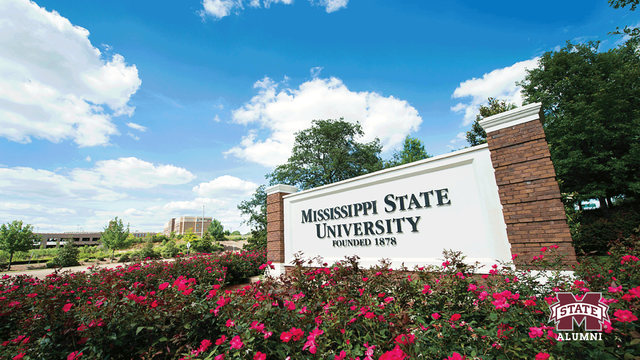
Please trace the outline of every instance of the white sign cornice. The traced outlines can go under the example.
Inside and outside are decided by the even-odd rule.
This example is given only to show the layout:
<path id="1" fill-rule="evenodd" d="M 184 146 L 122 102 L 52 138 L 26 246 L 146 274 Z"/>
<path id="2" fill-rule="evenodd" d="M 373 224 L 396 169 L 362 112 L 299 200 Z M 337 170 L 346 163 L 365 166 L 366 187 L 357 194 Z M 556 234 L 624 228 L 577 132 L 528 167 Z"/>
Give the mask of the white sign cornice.
<path id="1" fill-rule="evenodd" d="M 299 190 L 298 189 L 297 187 L 288 185 L 279 184 L 266 188 L 265 192 L 268 196 L 269 195 L 276 193 L 283 193 L 290 194 L 295 193 Z"/>
<path id="2" fill-rule="evenodd" d="M 508 111 L 488 117 L 479 121 L 479 125 L 485 130 L 487 134 L 499 130 L 524 123 L 531 121 L 540 119 L 543 123 L 543 115 L 541 106 L 541 102 L 527 105 Z"/>

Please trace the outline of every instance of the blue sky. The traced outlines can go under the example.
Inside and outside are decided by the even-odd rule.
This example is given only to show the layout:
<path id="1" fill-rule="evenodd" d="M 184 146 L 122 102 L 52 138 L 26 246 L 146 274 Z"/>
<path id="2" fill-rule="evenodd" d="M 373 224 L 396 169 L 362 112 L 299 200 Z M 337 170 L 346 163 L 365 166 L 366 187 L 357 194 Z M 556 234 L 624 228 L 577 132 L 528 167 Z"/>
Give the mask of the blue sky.
<path id="1" fill-rule="evenodd" d="M 463 136 L 479 107 L 490 95 L 520 104 L 522 100 L 515 82 L 524 78 L 526 68 L 536 67 L 537 57 L 571 42 L 601 41 L 603 50 L 613 47 L 622 39 L 606 34 L 616 28 L 640 23 L 638 13 L 609 7 L 605 1 L 539 1 L 533 6 L 511 1 L 491 1 L 259 0 L 112 1 L 104 2 L 0 0 L 0 224 L 20 219 L 41 231 L 101 231 L 110 219 L 119 216 L 135 230 L 160 232 L 169 218 L 203 213 L 220 220 L 227 229 L 247 231 L 235 206 L 265 182 L 264 175 L 288 158 L 296 131 L 309 127 L 312 119 L 343 118 L 362 123 L 367 141 L 377 136 L 382 140 L 386 159 L 408 134 L 423 141 L 429 154 L 436 155 L 466 146 Z"/>

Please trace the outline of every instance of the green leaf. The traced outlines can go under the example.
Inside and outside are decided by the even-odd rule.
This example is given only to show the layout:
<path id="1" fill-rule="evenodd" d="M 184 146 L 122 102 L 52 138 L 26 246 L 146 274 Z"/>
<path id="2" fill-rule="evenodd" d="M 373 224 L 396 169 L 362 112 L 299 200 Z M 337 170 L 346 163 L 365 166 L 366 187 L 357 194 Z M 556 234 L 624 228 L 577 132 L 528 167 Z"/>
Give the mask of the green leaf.
<path id="1" fill-rule="evenodd" d="M 496 321 L 498 318 L 497 314 L 495 313 L 491 313 L 490 316 L 489 316 L 492 321 Z"/>
<path id="2" fill-rule="evenodd" d="M 144 329 L 146 328 L 143 326 L 139 326 L 136 331 L 136 335 L 137 335 Z"/>

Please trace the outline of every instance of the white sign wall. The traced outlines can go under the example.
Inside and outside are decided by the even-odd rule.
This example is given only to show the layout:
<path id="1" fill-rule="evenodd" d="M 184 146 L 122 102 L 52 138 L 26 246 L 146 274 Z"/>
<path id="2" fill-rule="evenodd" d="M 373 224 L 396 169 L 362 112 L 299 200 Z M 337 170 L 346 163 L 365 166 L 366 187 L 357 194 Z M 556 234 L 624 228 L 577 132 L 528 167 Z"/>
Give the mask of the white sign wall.
<path id="1" fill-rule="evenodd" d="M 284 230 L 285 264 L 290 264 L 296 252 L 302 252 L 305 258 L 320 256 L 330 263 L 351 255 L 358 255 L 363 266 L 375 265 L 382 258 L 390 259 L 394 267 L 432 264 L 441 265 L 443 249 L 464 251 L 467 263 L 479 262 L 485 265 L 495 264 L 495 260 L 511 261 L 511 253 L 489 150 L 485 144 L 417 162 L 285 196 L 284 201 Z"/>

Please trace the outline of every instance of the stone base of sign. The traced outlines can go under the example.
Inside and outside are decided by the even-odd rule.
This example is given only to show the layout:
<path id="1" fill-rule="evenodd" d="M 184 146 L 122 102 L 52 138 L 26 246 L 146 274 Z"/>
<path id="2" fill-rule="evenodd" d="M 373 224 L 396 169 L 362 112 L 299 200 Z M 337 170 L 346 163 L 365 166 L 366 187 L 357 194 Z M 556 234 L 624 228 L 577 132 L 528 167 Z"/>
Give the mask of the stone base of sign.
<path id="1" fill-rule="evenodd" d="M 483 119 L 479 124 L 485 129 L 498 188 L 512 254 L 517 254 L 516 264 L 535 265 L 534 256 L 546 255 L 539 249 L 556 244 L 560 248 L 555 252 L 563 256 L 567 264 L 575 264 L 576 258 L 561 196 L 542 125 L 541 103 L 529 105 Z"/>

